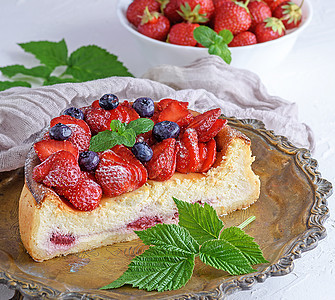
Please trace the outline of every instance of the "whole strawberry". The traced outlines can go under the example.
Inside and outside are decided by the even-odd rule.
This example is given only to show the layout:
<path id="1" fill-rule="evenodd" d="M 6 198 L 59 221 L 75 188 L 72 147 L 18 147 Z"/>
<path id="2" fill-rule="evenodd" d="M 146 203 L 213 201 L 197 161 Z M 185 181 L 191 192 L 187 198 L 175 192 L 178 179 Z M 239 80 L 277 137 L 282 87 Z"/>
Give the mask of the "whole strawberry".
<path id="1" fill-rule="evenodd" d="M 177 0 L 178 5 L 179 9 L 179 13 L 183 18 L 186 21 L 190 23 L 207 23 L 211 18 L 214 12 L 214 5 L 212 0 Z"/>
<path id="2" fill-rule="evenodd" d="M 278 19 L 274 17 L 273 17 L 265 19 L 262 23 L 257 24 L 257 25 L 255 29 L 255 33 L 257 40 L 258 43 L 266 42 L 272 40 L 276 39 L 284 35 L 285 33 L 285 28 L 281 20 Z"/>
<path id="3" fill-rule="evenodd" d="M 257 43 L 257 40 L 255 34 L 249 31 L 244 31 L 246 32 L 242 32 L 236 35 L 228 46 L 231 47 L 236 47 L 243 46 L 252 45 Z"/>
<path id="4" fill-rule="evenodd" d="M 225 29 L 229 30 L 234 35 L 244 31 L 248 30 L 251 24 L 251 18 L 244 4 L 237 2 L 226 2 L 219 6 L 215 13 L 214 20 L 214 29 L 218 34 L 221 30 Z"/>
<path id="5" fill-rule="evenodd" d="M 274 11 L 276 7 L 284 2 L 288 1 L 286 0 L 264 0 L 265 3 L 268 4 L 268 5 L 273 13 L 273 11 Z"/>
<path id="6" fill-rule="evenodd" d="M 234 2 L 231 0 L 213 0 L 213 2 L 215 9 L 216 9 L 224 3 L 227 2 Z"/>
<path id="7" fill-rule="evenodd" d="M 279 19 L 281 19 L 286 29 L 291 29 L 295 28 L 299 26 L 302 20 L 302 14 L 301 7 L 304 1 L 303 0 L 300 6 L 292 2 L 288 1 L 287 1 L 276 7 L 276 8 L 273 12 L 273 16 Z"/>
<path id="8" fill-rule="evenodd" d="M 162 3 L 161 10 L 162 10 L 164 15 L 168 18 L 171 24 L 182 22 L 183 18 L 182 17 L 178 12 L 179 8 L 178 4 L 178 0 L 167 0 L 167 2 L 163 0 Z"/>
<path id="9" fill-rule="evenodd" d="M 168 42 L 179 45 L 190 46 L 195 46 L 197 43 L 193 36 L 193 32 L 195 28 L 200 26 L 199 24 L 185 23 L 179 23 L 174 25 L 173 25 L 170 30 L 168 37 Z"/>
<path id="10" fill-rule="evenodd" d="M 170 23 L 168 19 L 164 16 L 157 12 L 154 12 L 150 13 L 148 9 L 149 8 L 146 8 L 141 22 L 138 26 L 138 31 L 144 35 L 157 40 L 164 41 L 166 38 L 168 34 L 170 27 Z"/>
<path id="11" fill-rule="evenodd" d="M 264 2 L 261 0 L 256 0 L 250 2 L 247 7 L 248 7 L 251 16 L 252 22 L 249 30 L 253 32 L 257 24 L 262 22 L 267 18 L 271 17 L 272 15 L 270 7 Z"/>
<path id="12" fill-rule="evenodd" d="M 160 10 L 160 5 L 157 1 L 153 0 L 134 0 L 128 7 L 126 12 L 126 16 L 129 22 L 133 24 L 133 25 L 137 27 L 140 23 L 145 9 L 147 7 L 150 12 L 155 12 L 153 11 L 159 12 Z"/>

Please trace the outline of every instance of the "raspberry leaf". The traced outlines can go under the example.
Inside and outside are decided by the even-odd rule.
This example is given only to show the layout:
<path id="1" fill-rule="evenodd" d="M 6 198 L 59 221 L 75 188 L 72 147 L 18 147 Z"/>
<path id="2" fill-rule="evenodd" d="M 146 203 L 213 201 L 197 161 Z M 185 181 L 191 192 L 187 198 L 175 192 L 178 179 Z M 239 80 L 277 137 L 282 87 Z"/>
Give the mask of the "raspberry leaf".
<path id="1" fill-rule="evenodd" d="M 4 67 L 0 67 L 0 72 L 1 70 L 2 74 L 10 78 L 18 74 L 26 75 L 34 77 L 45 78 L 45 79 L 49 77 L 51 73 L 52 69 L 48 67 L 44 66 L 40 66 L 34 67 L 29 69 L 22 65 L 12 65 Z"/>
<path id="2" fill-rule="evenodd" d="M 206 202 L 203 207 L 197 203 L 193 204 L 173 198 L 173 199 L 177 206 L 179 214 L 179 225 L 187 229 L 195 240 L 200 244 L 213 239 L 218 239 L 223 228 L 223 223 L 218 217 L 214 209 L 209 205 Z"/>
<path id="3" fill-rule="evenodd" d="M 31 87 L 31 86 L 28 82 L 20 81 L 0 81 L 0 91 L 2 91 L 8 89 L 12 87 L 16 87 L 20 86 L 27 87 Z"/>
<path id="4" fill-rule="evenodd" d="M 81 82 L 73 78 L 60 78 L 55 76 L 51 76 L 47 78 L 43 83 L 44 86 L 58 84 L 64 83 L 77 82 Z"/>

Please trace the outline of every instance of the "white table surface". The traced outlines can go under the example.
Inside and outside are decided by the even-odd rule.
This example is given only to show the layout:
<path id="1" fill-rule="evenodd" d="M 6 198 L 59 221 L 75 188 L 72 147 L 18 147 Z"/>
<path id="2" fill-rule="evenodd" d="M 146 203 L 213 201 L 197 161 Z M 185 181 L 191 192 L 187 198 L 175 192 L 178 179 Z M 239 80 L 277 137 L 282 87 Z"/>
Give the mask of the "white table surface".
<path id="1" fill-rule="evenodd" d="M 17 43 L 42 40 L 59 41 L 64 37 L 70 52 L 84 45 L 95 44 L 118 56 L 135 76 L 140 76 L 149 68 L 136 50 L 137 45 L 127 31 L 120 25 L 116 15 L 116 0 L 0 0 L 0 66 L 20 63 L 33 67 L 37 62 L 29 55 L 23 52 Z M 316 148 L 312 156 L 319 161 L 319 169 L 325 179 L 333 183 L 335 182 L 335 78 L 334 74 L 335 66 L 334 50 L 335 46 L 335 4 L 333 0 L 311 0 L 314 11 L 314 16 L 310 25 L 299 37 L 292 51 L 284 62 L 276 68 L 257 73 L 270 93 L 298 104 L 300 121 L 309 125 L 314 131 L 316 138 Z M 327 235 L 316 248 L 303 254 L 301 259 L 296 260 L 293 272 L 285 276 L 268 278 L 264 283 L 256 284 L 252 290 L 235 293 L 227 298 L 236 300 L 247 299 L 269 299 L 273 300 L 286 299 L 335 299 L 335 221 L 334 214 L 335 210 L 334 195 L 328 199 L 331 216 L 326 222 Z M 14 293 L 0 284 L 0 299 L 9 299 Z"/>

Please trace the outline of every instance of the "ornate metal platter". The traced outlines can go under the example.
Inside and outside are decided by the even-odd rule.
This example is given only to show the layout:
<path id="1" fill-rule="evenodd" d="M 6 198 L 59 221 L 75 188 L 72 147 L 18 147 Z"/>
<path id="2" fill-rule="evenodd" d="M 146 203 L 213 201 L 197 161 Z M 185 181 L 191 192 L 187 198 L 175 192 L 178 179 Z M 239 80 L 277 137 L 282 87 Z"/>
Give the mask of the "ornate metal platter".
<path id="1" fill-rule="evenodd" d="M 263 282 L 270 276 L 284 275 L 292 271 L 294 259 L 300 257 L 302 252 L 312 249 L 317 246 L 319 240 L 327 235 L 323 225 L 329 214 L 326 200 L 332 193 L 331 183 L 321 177 L 317 169 L 317 161 L 311 158 L 309 150 L 296 148 L 284 137 L 274 135 L 272 131 L 267 131 L 261 121 L 253 120 L 239 120 L 229 117 L 229 124 L 251 137 L 253 154 L 257 157 L 252 167 L 261 180 L 261 195 L 259 200 L 248 209 L 236 212 L 222 218 L 226 226 L 237 225 L 251 215 L 256 215 L 256 220 L 245 229 L 248 234 L 252 235 L 262 248 L 265 258 L 271 263 L 256 266 L 257 272 L 241 276 L 230 276 L 226 273 L 204 265 L 198 260 L 192 278 L 185 287 L 179 290 L 162 293 L 142 291 L 128 287 L 107 291 L 98 290 L 103 286 L 119 277 L 134 256 L 144 251 L 145 246 L 137 240 L 55 259 L 40 263 L 34 262 L 26 252 L 20 240 L 18 224 L 18 202 L 23 184 L 23 170 L 0 174 L 0 281 L 28 296 L 65 299 L 127 299 L 131 297 L 145 299 L 218 299 L 239 290 L 248 289 L 258 282 Z"/>

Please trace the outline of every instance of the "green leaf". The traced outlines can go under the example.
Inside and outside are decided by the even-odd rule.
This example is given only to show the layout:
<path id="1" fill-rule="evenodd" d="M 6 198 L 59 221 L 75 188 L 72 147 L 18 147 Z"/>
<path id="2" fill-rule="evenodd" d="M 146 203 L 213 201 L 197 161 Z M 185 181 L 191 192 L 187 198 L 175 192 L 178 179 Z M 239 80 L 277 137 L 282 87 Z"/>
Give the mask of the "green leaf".
<path id="1" fill-rule="evenodd" d="M 101 288 L 104 289 L 109 289 L 121 287 L 125 284 L 130 284 L 135 287 L 149 291 L 156 290 L 160 292 L 170 290 L 175 290 L 180 288 L 188 282 L 192 275 L 194 267 L 194 261 L 195 255 L 182 253 L 178 251 L 173 251 L 160 247 L 155 246 L 150 248 L 140 255 L 134 258 L 130 264 L 126 272 L 119 278 L 110 284 Z"/>
<path id="2" fill-rule="evenodd" d="M 119 133 L 123 133 L 125 130 L 125 125 L 119 120 L 112 120 L 110 125 L 111 131 L 117 132 Z"/>
<path id="3" fill-rule="evenodd" d="M 193 34 L 195 40 L 202 45 L 207 48 L 214 44 L 215 36 L 216 38 L 217 34 L 214 30 L 207 26 L 202 25 L 194 29 Z"/>
<path id="4" fill-rule="evenodd" d="M 237 275 L 254 272 L 255 271 L 240 250 L 230 243 L 224 240 L 210 240 L 201 245 L 199 258 L 206 264 L 211 266 L 228 272 L 233 275 Z"/>
<path id="5" fill-rule="evenodd" d="M 58 66 L 67 65 L 67 57 L 68 53 L 67 46 L 63 38 L 60 42 L 40 41 L 34 42 L 22 43 L 18 45 L 27 52 L 32 54 L 43 64 L 52 69 Z"/>
<path id="6" fill-rule="evenodd" d="M 229 227 L 221 232 L 220 239 L 228 242 L 240 250 L 243 255 L 248 261 L 251 265 L 262 263 L 269 263 L 263 256 L 262 252 L 258 244 L 254 242 L 254 238 L 245 233 L 244 231 L 237 227 Z"/>
<path id="7" fill-rule="evenodd" d="M 104 131 L 99 133 L 91 138 L 89 150 L 92 151 L 99 152 L 104 151 L 110 149 L 116 145 L 120 144 L 119 140 L 120 141 L 118 133 L 107 130 Z"/>
<path id="8" fill-rule="evenodd" d="M 153 129 L 154 123 L 151 119 L 143 118 L 139 118 L 128 123 L 126 126 L 127 129 L 132 129 L 135 131 L 136 135 L 138 135 L 142 133 L 145 133 Z"/>
<path id="9" fill-rule="evenodd" d="M 22 65 L 12 65 L 4 67 L 0 67 L 0 72 L 1 70 L 2 74 L 8 77 L 12 77 L 18 74 L 21 74 L 35 77 L 44 78 L 48 78 L 51 73 L 51 69 L 45 66 L 39 66 L 29 69 Z"/>
<path id="10" fill-rule="evenodd" d="M 219 32 L 219 37 L 220 35 L 223 39 L 223 42 L 227 44 L 228 44 L 232 41 L 234 37 L 232 33 L 231 32 L 231 31 L 224 29 Z"/>
<path id="11" fill-rule="evenodd" d="M 125 145 L 127 147 L 133 147 L 136 141 L 136 135 L 134 130 L 130 128 L 131 129 L 126 129 L 123 133 L 119 135 L 120 143 L 121 144 Z"/>
<path id="12" fill-rule="evenodd" d="M 187 229 L 195 240 L 200 244 L 204 243 L 206 241 L 214 239 L 218 239 L 221 231 L 223 227 L 223 223 L 218 217 L 215 210 L 209 205 L 206 202 L 202 208 L 198 203 L 190 204 L 190 203 L 173 198 L 173 199 L 177 206 L 179 214 L 179 225 Z"/>
<path id="13" fill-rule="evenodd" d="M 0 91 L 3 91 L 12 87 L 16 87 L 20 86 L 27 87 L 31 87 L 30 83 L 22 81 L 0 81 Z"/>
<path id="14" fill-rule="evenodd" d="M 44 86 L 58 84 L 64 83 L 79 82 L 79 81 L 73 78 L 61 78 L 54 76 L 50 76 L 48 79 L 43 82 L 43 84 Z"/>
<path id="15" fill-rule="evenodd" d="M 92 80 L 100 78 L 104 78 L 112 76 L 133 76 L 121 62 L 117 60 L 116 56 L 99 47 L 94 45 L 84 46 L 78 49 L 71 54 L 69 60 L 69 65 L 64 74 L 68 74 L 81 81 L 85 81 Z"/>
<path id="16" fill-rule="evenodd" d="M 186 229 L 182 227 L 178 226 L 174 224 L 157 224 L 157 225 L 142 231 L 135 231 L 135 232 L 143 242 L 144 244 L 148 245 L 152 245 L 159 246 L 165 249 L 173 251 L 177 251 L 186 254 L 198 254 L 199 250 L 199 245 Z"/>
<path id="17" fill-rule="evenodd" d="M 220 57 L 228 64 L 230 64 L 232 59 L 230 50 L 229 49 L 227 45 L 227 44 L 222 41 L 220 44 L 214 44 L 210 46 L 208 52 L 210 53 L 208 54 L 216 55 Z"/>

